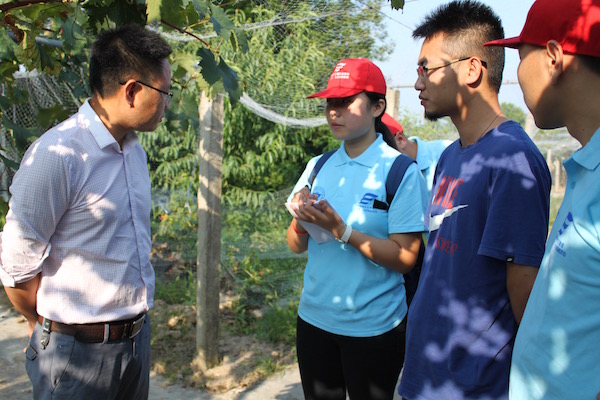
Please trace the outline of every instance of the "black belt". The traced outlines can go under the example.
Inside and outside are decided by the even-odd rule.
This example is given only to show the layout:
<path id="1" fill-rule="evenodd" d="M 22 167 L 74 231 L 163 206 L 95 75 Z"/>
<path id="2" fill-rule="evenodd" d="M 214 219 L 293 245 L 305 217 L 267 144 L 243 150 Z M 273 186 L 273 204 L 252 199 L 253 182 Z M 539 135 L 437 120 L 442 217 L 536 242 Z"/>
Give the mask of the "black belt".
<path id="1" fill-rule="evenodd" d="M 46 319 L 42 316 L 38 316 L 38 320 L 44 331 L 52 332 L 52 331 L 72 336 L 77 340 L 84 343 L 105 343 L 129 338 L 133 338 L 141 331 L 146 314 L 144 313 L 131 319 L 104 323 L 80 324 L 66 324 Z"/>

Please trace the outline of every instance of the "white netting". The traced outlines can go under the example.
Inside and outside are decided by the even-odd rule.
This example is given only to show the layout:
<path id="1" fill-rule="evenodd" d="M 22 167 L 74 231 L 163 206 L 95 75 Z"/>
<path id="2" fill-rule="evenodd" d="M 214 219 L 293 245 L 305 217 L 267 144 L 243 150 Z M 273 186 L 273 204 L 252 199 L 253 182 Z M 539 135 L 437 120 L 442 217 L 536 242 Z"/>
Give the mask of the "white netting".
<path id="1" fill-rule="evenodd" d="M 14 122 L 39 134 L 43 133 L 44 128 L 38 123 L 38 115 L 41 110 L 52 107 L 57 104 L 61 104 L 74 113 L 78 108 L 80 104 L 66 83 L 60 81 L 55 77 L 38 73 L 34 71 L 29 73 L 23 72 L 15 73 L 15 88 L 29 94 L 29 102 L 23 105 L 19 104 L 12 106 L 9 110 L 5 110 L 5 116 Z M 21 160 L 13 142 L 7 134 L 5 127 L 0 124 L 0 146 L 3 156 L 17 163 Z M 5 168 L 4 164 L 0 162 L 0 195 L 4 200 L 8 200 L 8 186 L 12 178 L 12 171 Z M 0 91 L 4 95 L 6 89 L 5 84 L 1 84 Z"/>
<path id="2" fill-rule="evenodd" d="M 37 119 L 40 110 L 53 107 L 55 105 L 60 104 L 66 107 L 69 111 L 74 112 L 78 109 L 81 104 L 67 84 L 59 81 L 58 77 L 38 73 L 36 70 L 32 72 L 20 72 L 15 75 L 15 87 L 25 92 L 29 92 L 29 103 L 26 105 L 15 105 L 12 109 L 11 119 L 18 122 L 25 127 L 39 130 L 43 129 L 38 122 Z"/>
<path id="3" fill-rule="evenodd" d="M 363 43 L 369 39 L 377 46 L 384 46 L 377 55 L 380 60 L 386 56 L 385 45 L 390 49 L 393 45 L 383 30 L 369 29 L 386 16 L 379 11 L 381 6 L 388 3 L 382 0 L 331 0 L 319 1 L 287 0 L 283 1 L 265 0 L 252 0 L 252 16 L 246 16 L 252 23 L 242 23 L 242 27 L 248 35 L 250 43 L 247 53 L 232 55 L 228 63 L 238 71 L 244 94 L 240 102 L 254 113 L 270 121 L 292 127 L 313 127 L 325 124 L 323 100 L 305 99 L 307 95 L 325 87 L 331 69 L 341 58 L 366 56 Z M 185 42 L 198 40 L 190 36 L 176 32 L 160 32 L 168 40 Z M 216 36 L 213 32 L 207 32 L 199 38 L 209 41 Z M 361 29 L 364 34 L 353 34 Z M 310 37 L 310 41 L 302 41 L 305 37 Z"/>
<path id="4" fill-rule="evenodd" d="M 358 29 L 358 23 L 354 26 L 343 26 L 343 22 L 353 17 L 363 21 L 371 21 L 383 18 L 379 12 L 380 0 L 323 0 L 319 1 L 287 0 L 283 1 L 265 0 L 251 0 L 252 23 L 242 24 L 249 37 L 250 45 L 247 54 L 231 55 L 229 64 L 238 70 L 241 82 L 245 90 L 240 102 L 254 113 L 270 121 L 292 127 L 315 127 L 326 123 L 323 116 L 324 102 L 317 100 L 307 100 L 306 95 L 324 87 L 332 66 L 341 58 L 363 56 L 352 53 L 366 37 L 344 36 L 348 29 Z M 75 112 L 80 104 L 66 83 L 59 82 L 57 78 L 36 73 L 22 73 L 17 74 L 15 84 L 17 88 L 28 92 L 30 97 L 28 105 L 15 105 L 5 114 L 13 121 L 20 125 L 41 133 L 43 129 L 38 122 L 39 110 L 58 104 L 66 105 L 71 112 Z M 8 139 L 4 127 L 0 127 L 1 143 L 4 156 L 18 161 L 18 155 Z M 10 177 L 4 167 L 0 166 L 0 188 L 5 194 Z M 187 35 L 161 32 L 167 39 L 179 41 L 198 40 Z M 319 33 L 310 35 L 310 42 L 299 42 L 295 39 L 301 34 L 306 35 L 307 30 Z M 208 32 L 202 39 L 214 38 L 215 34 Z M 320 71 L 319 77 L 315 83 L 315 71 Z M 277 74 L 281 79 L 271 79 Z M 331 28 L 341 25 L 340 30 Z"/>
<path id="5" fill-rule="evenodd" d="M 240 100 L 241 103 L 255 114 L 263 118 L 273 122 L 296 128 L 315 127 L 323 125 L 327 123 L 325 116 L 310 118 L 300 119 L 284 116 L 273 111 L 263 105 L 259 104 L 246 93 L 244 93 Z"/>

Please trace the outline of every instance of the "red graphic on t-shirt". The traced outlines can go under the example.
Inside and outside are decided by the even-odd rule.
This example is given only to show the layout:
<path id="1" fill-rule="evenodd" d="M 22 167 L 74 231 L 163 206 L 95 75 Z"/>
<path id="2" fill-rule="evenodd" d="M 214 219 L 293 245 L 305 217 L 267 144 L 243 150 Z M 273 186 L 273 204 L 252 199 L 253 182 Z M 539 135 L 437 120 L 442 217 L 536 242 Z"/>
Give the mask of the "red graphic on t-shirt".
<path id="1" fill-rule="evenodd" d="M 461 178 L 456 178 L 448 176 L 444 176 L 441 181 L 438 187 L 437 192 L 433 200 L 433 204 L 441 206 L 447 209 L 453 208 L 453 201 L 457 193 L 458 187 L 465 181 Z"/>

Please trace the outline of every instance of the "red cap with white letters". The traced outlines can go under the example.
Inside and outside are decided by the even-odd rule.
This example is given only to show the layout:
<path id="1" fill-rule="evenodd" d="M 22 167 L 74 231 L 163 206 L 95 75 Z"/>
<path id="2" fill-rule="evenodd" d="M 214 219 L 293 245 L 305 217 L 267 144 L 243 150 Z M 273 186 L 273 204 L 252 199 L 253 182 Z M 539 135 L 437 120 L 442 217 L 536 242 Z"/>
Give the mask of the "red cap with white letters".
<path id="1" fill-rule="evenodd" d="M 326 89 L 306 97 L 311 98 L 317 97 L 322 98 L 341 98 L 350 97 L 362 92 L 372 92 L 385 95 L 387 89 L 384 76 L 379 68 L 372 62 L 364 58 L 350 58 L 339 61 L 330 76 Z"/>

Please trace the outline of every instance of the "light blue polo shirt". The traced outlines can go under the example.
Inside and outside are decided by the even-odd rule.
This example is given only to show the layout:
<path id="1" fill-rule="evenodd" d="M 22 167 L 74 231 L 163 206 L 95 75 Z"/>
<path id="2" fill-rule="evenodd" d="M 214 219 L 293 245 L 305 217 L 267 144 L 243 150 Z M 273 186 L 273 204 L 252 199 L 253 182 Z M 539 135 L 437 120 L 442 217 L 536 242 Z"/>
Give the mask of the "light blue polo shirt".
<path id="1" fill-rule="evenodd" d="M 439 159 L 444 150 L 453 142 L 449 140 L 442 140 L 424 141 L 417 137 L 411 137 L 407 139 L 417 143 L 417 155 L 416 162 L 424 177 L 427 185 L 428 198 L 430 197 L 436 168 Z"/>
<path id="2" fill-rule="evenodd" d="M 387 332 L 397 326 L 405 316 L 407 309 L 402 274 L 391 270 L 368 259 L 352 246 L 333 241 L 319 244 L 309 238 L 308 256 L 298 314 L 303 320 L 319 328 L 335 334 L 358 337 L 369 337 Z M 387 238 L 392 233 L 424 232 L 424 215 L 427 199 L 425 182 L 416 164 L 412 164 L 407 170 L 388 211 L 373 208 L 374 200 L 386 201 L 385 181 L 392 164 L 399 153 L 387 145 L 379 133 L 376 141 L 358 157 L 351 159 L 346 153 L 343 141 L 341 146 L 322 167 L 312 185 L 313 192 L 328 200 L 342 218 L 356 230 L 380 238 Z M 319 156 L 311 159 L 288 199 L 308 183 L 308 178 Z"/>
<path id="3" fill-rule="evenodd" d="M 518 331 L 513 352 L 509 387 L 511 400 L 530 399 L 595 399 L 600 389 L 600 167 L 600 128 L 585 146 L 574 153 L 564 164 L 567 174 L 567 184 L 564 199 L 552 228 L 546 247 L 545 254 Z"/>

